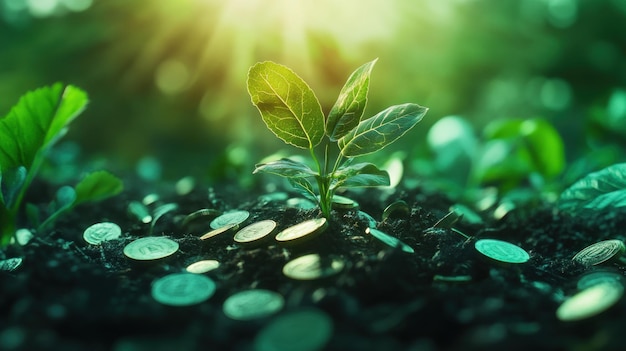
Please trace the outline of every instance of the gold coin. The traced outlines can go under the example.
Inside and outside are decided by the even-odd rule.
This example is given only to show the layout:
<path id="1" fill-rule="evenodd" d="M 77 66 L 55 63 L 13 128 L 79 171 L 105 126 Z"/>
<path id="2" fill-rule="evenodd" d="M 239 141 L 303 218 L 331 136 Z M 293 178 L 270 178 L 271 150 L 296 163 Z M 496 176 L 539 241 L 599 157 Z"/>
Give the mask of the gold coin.
<path id="1" fill-rule="evenodd" d="M 302 239 L 306 237 L 310 238 L 322 232 L 327 228 L 328 224 L 326 218 L 316 218 L 299 223 L 286 229 L 282 231 L 276 235 L 276 241 L 283 243 L 288 243 L 295 242 Z"/>
<path id="2" fill-rule="evenodd" d="M 237 232 L 234 237 L 234 241 L 242 245 L 254 245 L 259 243 L 263 241 L 269 235 L 274 231 L 277 225 L 276 221 L 270 220 L 264 220 L 252 224 L 245 227 Z"/>
<path id="3" fill-rule="evenodd" d="M 200 237 L 200 240 L 206 240 L 213 237 L 217 236 L 221 234 L 237 228 L 239 224 L 234 223 L 234 224 L 227 225 L 210 231 Z"/>
<path id="4" fill-rule="evenodd" d="M 202 260 L 191 264 L 187 267 L 186 266 L 186 271 L 190 273 L 201 274 L 214 270 L 218 268 L 220 264 L 219 261 L 215 260 Z"/>
<path id="5" fill-rule="evenodd" d="M 335 258 L 323 258 L 317 254 L 308 254 L 310 255 L 301 256 L 286 263 L 283 268 L 283 274 L 290 278 L 298 280 L 312 280 L 324 278 L 337 274 L 344 268 L 345 264 L 342 260 Z"/>

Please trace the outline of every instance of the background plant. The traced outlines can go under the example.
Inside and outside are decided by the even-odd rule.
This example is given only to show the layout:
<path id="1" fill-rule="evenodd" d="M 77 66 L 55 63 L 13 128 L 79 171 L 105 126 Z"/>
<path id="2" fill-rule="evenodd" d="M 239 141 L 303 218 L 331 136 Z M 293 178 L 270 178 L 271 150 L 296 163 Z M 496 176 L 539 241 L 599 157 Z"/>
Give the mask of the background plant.
<path id="1" fill-rule="evenodd" d="M 84 109 L 88 101 L 87 93 L 73 86 L 58 83 L 25 94 L 11 110 L 7 116 L 0 120 L 0 247 L 6 246 L 15 232 L 18 213 L 25 194 L 35 177 L 48 151 L 67 131 L 68 126 Z M 62 213 L 84 202 L 100 200 L 118 193 L 122 190 L 121 181 L 107 172 L 101 171 L 89 174 L 74 188 L 68 186 L 60 188 L 55 199 L 46 212 L 50 216 L 42 224 L 48 225 Z M 31 205 L 30 217 L 39 222 L 39 212 Z"/>
<path id="2" fill-rule="evenodd" d="M 315 170 L 303 163 L 284 158 L 280 160 L 258 164 L 254 172 L 270 173 L 287 178 L 293 186 L 317 201 L 324 216 L 330 218 L 332 198 L 337 188 L 363 187 L 389 185 L 388 173 L 369 163 L 351 164 L 354 158 L 375 152 L 394 142 L 418 123 L 427 112 L 427 108 L 411 103 L 392 106 L 369 118 L 362 119 L 366 105 L 371 71 L 376 59 L 361 66 L 352 73 L 343 87 L 336 102 L 328 114 L 324 116 L 319 100 L 309 86 L 296 74 L 287 67 L 270 61 L 258 63 L 249 69 L 247 87 L 253 103 L 258 109 L 267 127 L 281 140 L 296 147 L 309 150 Z M 310 179 L 316 183 L 318 196 Z"/>

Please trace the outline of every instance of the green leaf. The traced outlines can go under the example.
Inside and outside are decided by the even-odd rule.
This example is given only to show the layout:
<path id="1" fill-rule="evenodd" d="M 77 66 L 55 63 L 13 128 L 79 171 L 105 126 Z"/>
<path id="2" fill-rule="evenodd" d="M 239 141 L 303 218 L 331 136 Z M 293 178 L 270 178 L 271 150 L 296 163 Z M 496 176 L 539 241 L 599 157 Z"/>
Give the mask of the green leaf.
<path id="1" fill-rule="evenodd" d="M 4 170 L 4 174 L 0 174 L 0 204 L 4 204 L 9 209 L 14 206 L 18 195 L 26 180 L 27 174 L 26 168 L 21 166 Z"/>
<path id="2" fill-rule="evenodd" d="M 76 199 L 74 205 L 75 206 L 85 202 L 90 202 L 99 201 L 119 194 L 123 189 L 123 184 L 121 180 L 107 171 L 96 171 L 86 175 L 76 186 Z"/>
<path id="3" fill-rule="evenodd" d="M 66 127 L 85 107 L 88 100 L 86 94 L 81 90 L 72 86 L 67 86 L 57 83 L 50 87 L 41 88 L 25 94 L 11 110 L 7 116 L 0 120 L 0 169 L 5 170 L 23 166 L 30 172 L 37 155 L 41 150 L 45 149 L 55 142 L 63 133 Z"/>
<path id="4" fill-rule="evenodd" d="M 416 104 L 407 103 L 390 107 L 372 117 L 360 122 L 356 127 L 338 141 L 341 152 L 345 157 L 355 157 L 375 152 L 390 144 L 402 136 L 419 122 L 423 117 L 428 109 Z"/>
<path id="5" fill-rule="evenodd" d="M 389 175 L 386 171 L 378 169 L 374 164 L 368 163 L 359 163 L 344 168 L 340 168 L 337 172 L 335 172 L 333 181 L 331 184 L 331 190 L 341 187 L 363 187 L 386 186 L 390 186 L 390 180 Z"/>
<path id="6" fill-rule="evenodd" d="M 583 208 L 600 210 L 609 208 L 622 207 L 626 206 L 626 163 L 619 163 L 589 174 L 573 184 L 561 194 L 559 201 L 559 208 L 567 210 L 574 210 Z"/>
<path id="7" fill-rule="evenodd" d="M 258 63 L 251 67 L 248 74 L 247 88 L 253 104 L 257 107 L 266 125 L 275 135 L 286 143 L 300 148 L 311 149 L 320 143 L 324 135 L 324 116 L 319 101 L 309 86 L 297 75 L 287 67 L 270 61 Z"/>
<path id="8" fill-rule="evenodd" d="M 305 178 L 288 178 L 289 183 L 299 192 L 311 200 L 315 202 L 320 202 L 316 195 L 312 184 Z"/>
<path id="9" fill-rule="evenodd" d="M 302 163 L 285 158 L 267 163 L 256 164 L 253 174 L 255 174 L 260 172 L 273 174 L 289 178 L 295 178 L 310 177 L 318 174 L 306 165 Z"/>
<path id="10" fill-rule="evenodd" d="M 343 87 L 335 104 L 330 111 L 326 124 L 326 133 L 329 137 L 331 141 L 335 141 L 344 136 L 351 130 L 357 126 L 361 119 L 367 103 L 367 96 L 369 87 L 370 75 L 373 67 L 377 60 L 376 59 L 361 66 L 352 73 Z"/>

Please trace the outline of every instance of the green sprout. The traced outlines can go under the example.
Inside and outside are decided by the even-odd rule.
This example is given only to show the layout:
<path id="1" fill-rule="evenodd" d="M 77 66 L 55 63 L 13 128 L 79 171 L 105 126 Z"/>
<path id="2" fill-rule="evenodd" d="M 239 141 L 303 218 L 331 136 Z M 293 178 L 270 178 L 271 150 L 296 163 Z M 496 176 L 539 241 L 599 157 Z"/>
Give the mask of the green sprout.
<path id="1" fill-rule="evenodd" d="M 298 148 L 308 149 L 314 163 L 314 170 L 306 164 L 285 158 L 267 163 L 257 164 L 254 173 L 268 173 L 287 178 L 291 185 L 313 199 L 318 203 L 324 217 L 330 218 L 333 197 L 337 189 L 342 188 L 381 186 L 389 185 L 389 174 L 370 163 L 352 163 L 354 158 L 376 152 L 403 136 L 423 118 L 428 109 L 419 105 L 410 103 L 392 106 L 369 118 L 362 118 L 366 105 L 371 71 L 377 60 L 373 60 L 356 69 L 347 80 L 329 114 L 325 117 L 315 93 L 300 77 L 287 67 L 270 61 L 258 63 L 251 67 L 248 74 L 247 88 L 253 103 L 260 112 L 263 120 L 269 129 L 281 140 Z M 315 181 L 319 195 L 315 193 L 311 179 Z"/>
<path id="2" fill-rule="evenodd" d="M 32 182 L 52 145 L 66 133 L 68 126 L 84 109 L 88 101 L 87 94 L 74 86 L 57 83 L 51 86 L 42 88 L 26 93 L 4 118 L 0 118 L 0 248 L 8 245 L 15 234 L 17 218 L 25 193 Z M 101 200 L 121 192 L 123 187 L 119 179 L 105 171 L 97 171 L 86 175 L 75 187 L 63 186 L 57 192 L 56 197 L 45 212 L 49 215 L 43 222 L 39 223 L 39 209 L 30 203 L 27 207 L 28 216 L 40 230 L 49 225 L 61 214 L 84 202 Z"/>

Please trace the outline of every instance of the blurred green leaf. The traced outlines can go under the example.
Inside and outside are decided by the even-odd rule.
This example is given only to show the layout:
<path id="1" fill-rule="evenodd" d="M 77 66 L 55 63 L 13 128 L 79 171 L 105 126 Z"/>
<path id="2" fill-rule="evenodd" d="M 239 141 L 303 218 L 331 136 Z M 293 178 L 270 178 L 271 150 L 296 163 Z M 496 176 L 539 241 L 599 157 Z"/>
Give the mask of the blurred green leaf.
<path id="1" fill-rule="evenodd" d="M 249 69 L 247 87 L 253 103 L 257 108 L 267 126 L 275 135 L 286 143 L 305 149 L 311 149 L 321 142 L 325 132 L 324 123 L 324 117 L 318 100 L 311 88 L 297 75 L 287 67 L 270 61 L 255 64 Z"/>
<path id="2" fill-rule="evenodd" d="M 374 116 L 362 121 L 352 130 L 338 141 L 342 155 L 346 157 L 355 157 L 364 155 L 375 152 L 390 144 L 402 136 L 422 120 L 428 109 L 416 104 L 409 103 L 405 104 L 392 106 Z"/>
<path id="3" fill-rule="evenodd" d="M 559 208 L 567 210 L 574 210 L 583 208 L 600 210 L 603 209 L 626 206 L 626 163 L 620 163 L 605 168 L 599 171 L 591 173 L 576 182 L 562 193 L 559 200 Z"/>
<path id="4" fill-rule="evenodd" d="M 377 59 L 363 65 L 355 70 L 348 79 L 341 91 L 337 100 L 329 113 L 326 125 L 326 133 L 329 137 L 331 141 L 335 141 L 342 137 L 358 125 L 361 119 L 367 103 L 367 96 L 369 87 L 370 75 L 373 67 Z"/>
<path id="5" fill-rule="evenodd" d="M 87 202 L 91 202 L 100 201 L 118 194 L 123 191 L 123 182 L 117 177 L 106 171 L 100 170 L 88 174 L 75 186 L 76 194 L 76 198 L 74 206 Z"/>

